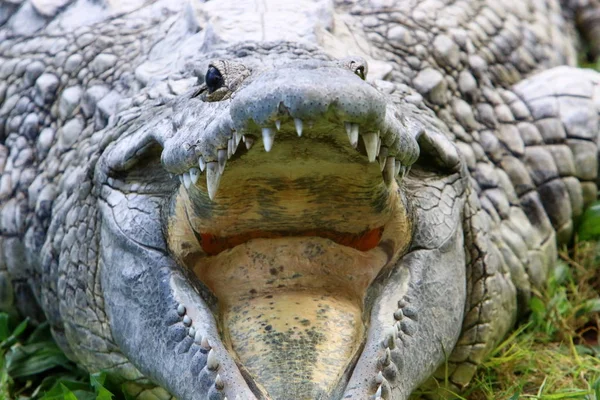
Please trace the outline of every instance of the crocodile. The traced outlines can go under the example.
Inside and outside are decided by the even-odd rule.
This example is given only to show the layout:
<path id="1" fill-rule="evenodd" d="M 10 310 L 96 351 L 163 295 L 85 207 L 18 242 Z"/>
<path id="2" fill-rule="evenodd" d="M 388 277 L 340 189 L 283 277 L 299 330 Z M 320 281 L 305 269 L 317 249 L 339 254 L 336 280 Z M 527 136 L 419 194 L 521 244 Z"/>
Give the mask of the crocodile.
<path id="1" fill-rule="evenodd" d="M 525 315 L 532 293 L 542 289 L 557 256 L 557 246 L 570 243 L 583 209 L 597 198 L 600 73 L 576 67 L 577 51 L 585 41 L 592 55 L 600 54 L 600 3 L 596 0 L 403 0 L 201 1 L 3 0 L 0 9 L 0 310 L 14 310 L 36 322 L 47 321 L 57 342 L 68 357 L 89 371 L 107 371 L 134 399 L 406 399 L 420 386 L 437 396 L 464 389 L 488 354 Z"/>

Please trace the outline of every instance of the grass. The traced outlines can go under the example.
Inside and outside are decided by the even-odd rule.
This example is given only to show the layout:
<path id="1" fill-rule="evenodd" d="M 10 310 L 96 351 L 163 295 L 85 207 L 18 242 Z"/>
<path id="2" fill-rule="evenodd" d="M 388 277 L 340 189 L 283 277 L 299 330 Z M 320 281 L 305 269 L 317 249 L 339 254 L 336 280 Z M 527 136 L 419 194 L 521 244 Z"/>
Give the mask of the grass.
<path id="1" fill-rule="evenodd" d="M 88 374 L 69 361 L 53 340 L 47 323 L 33 327 L 27 319 L 19 321 L 15 316 L 0 312 L 0 400 L 23 400 L 32 399 L 55 400 L 109 400 L 126 397 L 113 395 L 110 390 L 105 387 L 106 377 L 105 373 Z M 110 389 L 115 393 L 123 393 L 119 390 Z"/>

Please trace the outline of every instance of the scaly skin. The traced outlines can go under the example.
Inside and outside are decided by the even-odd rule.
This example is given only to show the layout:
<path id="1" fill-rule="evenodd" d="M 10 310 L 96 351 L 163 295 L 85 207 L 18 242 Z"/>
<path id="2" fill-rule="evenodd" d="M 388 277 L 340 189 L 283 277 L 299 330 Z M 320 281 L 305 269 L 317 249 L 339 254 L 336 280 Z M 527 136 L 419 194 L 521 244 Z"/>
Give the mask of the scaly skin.
<path id="1" fill-rule="evenodd" d="M 600 3 L 596 1 L 357 1 L 246 4 L 237 2 L 152 2 L 76 3 L 57 1 L 0 2 L 0 306 L 50 323 L 54 336 L 69 357 L 91 371 L 106 370 L 138 398 L 222 399 L 285 398 L 405 399 L 420 384 L 435 388 L 437 379 L 458 390 L 468 384 L 478 366 L 525 312 L 532 290 L 542 287 L 556 258 L 556 245 L 569 242 L 579 215 L 597 195 L 600 74 L 574 68 L 576 29 L 590 42 L 592 54 L 600 52 Z M 223 85 L 214 92 L 204 78 L 210 63 L 222 74 Z M 302 138 L 295 136 L 301 120 Z"/>

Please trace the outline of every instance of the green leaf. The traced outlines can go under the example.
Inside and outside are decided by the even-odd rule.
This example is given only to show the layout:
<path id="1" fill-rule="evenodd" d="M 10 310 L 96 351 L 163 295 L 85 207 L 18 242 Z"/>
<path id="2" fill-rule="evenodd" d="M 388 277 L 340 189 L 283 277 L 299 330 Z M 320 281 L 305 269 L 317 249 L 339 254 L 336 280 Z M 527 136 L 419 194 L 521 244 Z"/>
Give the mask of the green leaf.
<path id="1" fill-rule="evenodd" d="M 64 400 L 77 400 L 77 398 L 73 392 L 63 384 L 61 382 L 60 386 L 62 390 Z"/>
<path id="2" fill-rule="evenodd" d="M 104 383 L 106 379 L 106 373 L 101 372 L 101 373 L 90 374 L 90 382 L 96 393 L 96 400 L 112 400 L 113 396 L 114 396 L 109 390 L 104 387 Z"/>
<path id="3" fill-rule="evenodd" d="M 543 318 L 546 313 L 546 307 L 542 300 L 541 299 L 537 297 L 533 297 L 530 301 L 530 307 L 532 312 L 539 318 Z"/>
<path id="4" fill-rule="evenodd" d="M 5 340 L 0 343 L 0 348 L 7 348 L 11 346 L 16 343 L 19 336 L 24 332 L 26 328 L 28 323 L 28 319 L 24 319 Z"/>
<path id="5" fill-rule="evenodd" d="M 579 238 L 582 240 L 596 240 L 600 239 L 600 201 L 595 201 L 591 206 L 587 208 L 582 217 L 580 225 L 578 231 Z"/>
<path id="6" fill-rule="evenodd" d="M 81 400 L 95 399 L 95 395 L 90 390 L 90 386 L 84 383 L 65 379 L 60 379 L 44 394 L 41 400 L 66 400 L 70 399 Z"/>
<path id="7" fill-rule="evenodd" d="M 13 346 L 6 355 L 7 367 L 8 371 L 12 378 L 20 378 L 38 374 L 58 366 L 69 367 L 70 363 L 62 351 L 57 346 L 54 342 L 48 341 L 19 346 Z"/>

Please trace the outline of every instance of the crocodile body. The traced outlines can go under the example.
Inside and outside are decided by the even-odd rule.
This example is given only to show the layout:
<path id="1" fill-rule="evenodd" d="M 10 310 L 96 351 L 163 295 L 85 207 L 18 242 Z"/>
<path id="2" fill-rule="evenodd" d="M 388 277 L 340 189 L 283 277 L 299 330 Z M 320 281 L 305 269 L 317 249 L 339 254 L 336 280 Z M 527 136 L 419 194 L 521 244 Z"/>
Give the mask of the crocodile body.
<path id="1" fill-rule="evenodd" d="M 134 397 L 194 399 L 405 399 L 421 384 L 433 388 L 445 381 L 454 391 L 465 387 L 485 357 L 525 314 L 532 291 L 542 287 L 557 256 L 557 244 L 568 243 L 583 209 L 597 197 L 600 73 L 575 68 L 578 33 L 588 41 L 592 54 L 600 52 L 600 2 L 590 1 L 479 0 L 265 1 L 8 1 L 0 1 L 0 309 L 13 309 L 38 321 L 49 320 L 56 341 L 70 358 L 90 371 L 106 371 Z"/>

